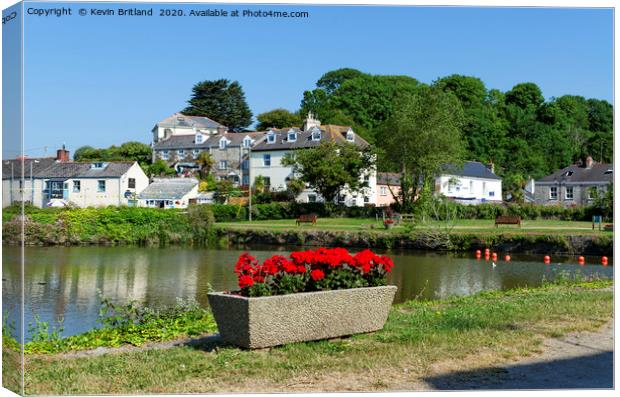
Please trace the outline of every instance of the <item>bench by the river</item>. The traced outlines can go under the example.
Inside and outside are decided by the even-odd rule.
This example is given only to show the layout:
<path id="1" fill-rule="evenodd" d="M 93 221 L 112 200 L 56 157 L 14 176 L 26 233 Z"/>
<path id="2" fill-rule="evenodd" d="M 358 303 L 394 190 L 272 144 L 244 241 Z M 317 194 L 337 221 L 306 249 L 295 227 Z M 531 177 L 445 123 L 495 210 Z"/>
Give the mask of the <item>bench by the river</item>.
<path id="1" fill-rule="evenodd" d="M 296 223 L 298 226 L 302 223 L 311 223 L 312 225 L 316 225 L 317 219 L 317 215 L 315 214 L 308 214 L 304 215 L 301 215 L 296 219 Z"/>
<path id="2" fill-rule="evenodd" d="M 415 219 L 413 214 L 400 214 L 400 221 L 404 223 L 412 223 L 416 220 Z"/>
<path id="3" fill-rule="evenodd" d="M 497 216 L 495 220 L 495 227 L 499 227 L 497 226 L 501 224 L 504 225 L 517 225 L 521 228 L 521 220 L 520 216 Z"/>

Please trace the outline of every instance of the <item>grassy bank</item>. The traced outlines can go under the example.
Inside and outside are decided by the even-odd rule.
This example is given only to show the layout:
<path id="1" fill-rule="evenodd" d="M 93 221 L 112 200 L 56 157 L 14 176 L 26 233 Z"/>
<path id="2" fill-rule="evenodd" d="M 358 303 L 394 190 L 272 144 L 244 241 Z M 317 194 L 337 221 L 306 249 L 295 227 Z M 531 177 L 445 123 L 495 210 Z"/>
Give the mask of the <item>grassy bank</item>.
<path id="1" fill-rule="evenodd" d="M 537 351 L 543 338 L 560 336 L 568 332 L 594 329 L 611 319 L 613 312 L 613 295 L 610 281 L 568 282 L 529 289 L 481 293 L 473 296 L 426 302 L 414 301 L 394 306 L 384 329 L 379 332 L 335 340 L 293 344 L 268 350 L 250 351 L 224 346 L 209 345 L 105 354 L 100 356 L 71 358 L 60 355 L 28 355 L 26 363 L 26 394 L 174 393 L 243 391 L 248 392 L 271 391 L 314 390 L 389 390 L 404 380 L 412 382 L 422 377 L 435 365 L 457 361 L 491 365 L 505 359 L 527 355 Z"/>

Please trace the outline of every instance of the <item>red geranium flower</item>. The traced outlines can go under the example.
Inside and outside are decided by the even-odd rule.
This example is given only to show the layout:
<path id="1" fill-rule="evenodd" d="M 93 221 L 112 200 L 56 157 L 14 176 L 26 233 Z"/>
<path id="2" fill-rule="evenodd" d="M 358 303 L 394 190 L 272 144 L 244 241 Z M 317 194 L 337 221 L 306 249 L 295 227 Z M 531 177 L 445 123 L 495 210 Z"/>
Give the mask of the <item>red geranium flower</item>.
<path id="1" fill-rule="evenodd" d="M 318 281 L 324 278 L 325 276 L 324 272 L 318 269 L 314 269 L 316 270 L 312 270 L 310 274 L 311 278 L 315 281 Z"/>
<path id="2" fill-rule="evenodd" d="M 238 283 L 240 288 L 244 288 L 252 286 L 254 283 L 254 281 L 252 277 L 248 275 L 242 275 L 239 277 L 239 281 Z"/>

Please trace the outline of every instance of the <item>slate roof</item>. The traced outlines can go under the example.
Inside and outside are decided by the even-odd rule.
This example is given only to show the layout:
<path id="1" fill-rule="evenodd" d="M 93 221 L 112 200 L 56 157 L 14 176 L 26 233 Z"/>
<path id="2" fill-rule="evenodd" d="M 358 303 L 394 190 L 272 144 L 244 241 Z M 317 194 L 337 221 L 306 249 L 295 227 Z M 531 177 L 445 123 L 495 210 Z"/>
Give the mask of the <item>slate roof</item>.
<path id="1" fill-rule="evenodd" d="M 329 125 L 320 125 L 321 135 L 321 139 L 316 141 L 312 140 L 312 136 L 313 128 L 305 131 L 295 127 L 290 128 L 274 129 L 262 132 L 264 136 L 252 149 L 252 151 L 294 150 L 295 149 L 310 148 L 318 146 L 323 142 L 330 141 L 345 143 L 346 142 L 355 144 L 363 148 L 368 146 L 368 142 L 355 133 L 353 142 L 346 141 L 346 132 L 351 128 L 347 126 Z M 291 129 L 297 133 L 297 137 L 295 141 L 288 141 L 288 133 Z M 276 138 L 274 143 L 267 143 L 267 137 L 270 132 L 275 133 Z"/>
<path id="2" fill-rule="evenodd" d="M 599 164 L 594 164 L 589 168 L 577 165 L 573 165 L 566 167 L 540 179 L 535 183 L 556 183 L 560 181 L 564 183 L 609 183 L 613 182 L 613 164 L 597 163 Z"/>
<path id="3" fill-rule="evenodd" d="M 466 161 L 461 167 L 452 164 L 448 164 L 443 167 L 443 174 L 454 175 L 456 176 L 482 178 L 487 179 L 501 180 L 501 178 L 496 175 L 485 165 L 479 162 L 471 161 Z"/>
<path id="4" fill-rule="evenodd" d="M 24 175 L 25 179 L 30 177 L 30 162 L 33 162 L 33 177 L 38 179 L 61 178 L 119 178 L 127 172 L 135 162 L 129 161 L 116 161 L 104 162 L 105 166 L 102 168 L 92 168 L 92 163 L 88 162 L 57 162 L 55 158 L 43 158 L 41 159 L 28 159 L 24 160 L 25 170 Z M 9 179 L 11 176 L 11 169 L 10 162 L 14 162 L 14 167 L 13 171 L 16 179 L 21 175 L 18 172 L 18 166 L 22 162 L 18 160 L 9 160 L 9 164 L 6 164 L 7 161 L 3 161 L 3 179 Z M 39 164 L 33 161 L 39 160 Z"/>
<path id="5" fill-rule="evenodd" d="M 180 199 L 192 190 L 198 184 L 198 180 L 191 178 L 162 178 L 160 179 L 156 179 L 138 195 L 138 199 L 164 199 L 173 200 Z"/>
<path id="6" fill-rule="evenodd" d="M 24 166 L 24 178 L 30 178 L 30 165 L 32 162 L 32 167 L 33 177 L 39 173 L 42 170 L 48 167 L 56 161 L 56 157 L 48 157 L 44 158 L 26 158 L 22 161 L 17 159 L 3 160 L 2 163 L 2 179 L 11 179 L 12 174 L 14 179 L 19 179 L 21 176 L 21 171 L 22 163 Z"/>
<path id="7" fill-rule="evenodd" d="M 199 116 L 188 116 L 181 113 L 176 113 L 171 116 L 157 123 L 157 127 L 170 127 L 207 128 L 211 128 L 226 127 L 219 123 L 207 117 Z"/>
<path id="8" fill-rule="evenodd" d="M 210 135 L 203 134 L 204 138 L 206 138 L 201 144 L 194 143 L 195 135 L 174 135 L 165 140 L 163 140 L 153 144 L 153 148 L 156 150 L 162 150 L 169 149 L 173 150 L 180 149 L 205 149 L 211 147 L 215 148 L 219 146 L 220 137 L 225 137 L 230 142 L 227 146 L 236 147 L 241 146 L 245 137 L 249 136 L 257 141 L 265 134 L 261 132 L 247 132 L 243 133 L 230 133 Z"/>
<path id="9" fill-rule="evenodd" d="M 377 175 L 377 185 L 381 185 L 400 186 L 400 174 L 396 173 L 378 172 Z"/>

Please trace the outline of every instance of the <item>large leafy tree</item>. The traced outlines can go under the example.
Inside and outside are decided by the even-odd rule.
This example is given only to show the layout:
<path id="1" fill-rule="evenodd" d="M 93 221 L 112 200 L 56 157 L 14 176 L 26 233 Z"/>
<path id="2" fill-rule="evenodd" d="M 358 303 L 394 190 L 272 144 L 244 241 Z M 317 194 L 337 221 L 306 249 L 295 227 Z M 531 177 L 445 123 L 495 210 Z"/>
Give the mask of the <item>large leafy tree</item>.
<path id="1" fill-rule="evenodd" d="M 447 93 L 436 87 L 424 87 L 415 94 L 407 93 L 400 97 L 390 118 L 385 121 L 378 130 L 377 141 L 382 150 L 385 167 L 401 173 L 401 192 L 397 203 L 405 210 L 412 209 L 417 198 L 424 196 L 423 192 L 432 189 L 434 177 L 441 171 L 443 166 L 449 163 L 458 164 L 463 157 L 464 147 L 461 136 L 461 129 L 463 122 L 463 111 L 457 98 L 452 93 Z"/>
<path id="2" fill-rule="evenodd" d="M 252 121 L 252 113 L 246 101 L 244 92 L 240 84 L 236 81 L 231 82 L 226 79 L 221 79 L 210 81 L 202 81 L 194 85 L 192 89 L 192 96 L 188 102 L 189 106 L 182 110 L 182 114 L 208 117 L 228 127 L 233 130 L 246 127 L 250 125 Z"/>
<path id="3" fill-rule="evenodd" d="M 257 116 L 259 123 L 256 127 L 257 131 L 262 131 L 272 127 L 273 128 L 298 127 L 302 125 L 302 119 L 298 113 L 292 113 L 285 109 L 279 108 L 266 112 L 262 113 Z"/>
<path id="4" fill-rule="evenodd" d="M 369 186 L 362 176 L 374 168 L 374 156 L 370 148 L 362 149 L 355 145 L 347 143 L 338 144 L 334 142 L 324 142 L 315 148 L 299 150 L 292 154 L 285 156 L 282 162 L 285 165 L 292 166 L 294 174 L 298 176 L 299 180 L 310 185 L 329 203 L 333 203 L 339 193 L 345 188 L 351 192 L 362 192 Z"/>
<path id="5" fill-rule="evenodd" d="M 103 148 L 97 149 L 90 146 L 83 146 L 77 149 L 74 155 L 74 161 L 136 161 L 142 166 L 150 164 L 152 157 L 152 148 L 147 144 L 134 141 L 130 141 L 117 146 L 113 145 L 107 148 Z"/>

